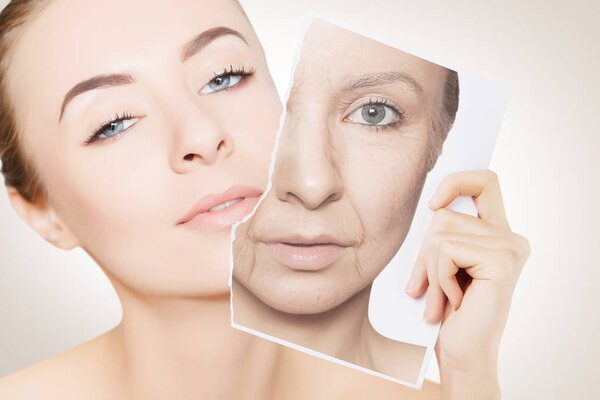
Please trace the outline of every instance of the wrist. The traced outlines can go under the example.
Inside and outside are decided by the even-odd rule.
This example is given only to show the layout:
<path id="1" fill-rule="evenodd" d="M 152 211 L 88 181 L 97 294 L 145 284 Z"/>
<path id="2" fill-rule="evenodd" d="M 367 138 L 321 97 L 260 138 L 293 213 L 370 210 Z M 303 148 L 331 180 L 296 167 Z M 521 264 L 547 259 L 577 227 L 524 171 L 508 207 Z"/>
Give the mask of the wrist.
<path id="1" fill-rule="evenodd" d="M 492 400 L 496 400 L 501 398 L 501 393 L 498 381 L 497 368 L 497 357 L 490 357 L 467 364 L 458 364 L 445 360 L 440 356 L 439 364 L 442 395 L 443 400 L 465 399 Z"/>

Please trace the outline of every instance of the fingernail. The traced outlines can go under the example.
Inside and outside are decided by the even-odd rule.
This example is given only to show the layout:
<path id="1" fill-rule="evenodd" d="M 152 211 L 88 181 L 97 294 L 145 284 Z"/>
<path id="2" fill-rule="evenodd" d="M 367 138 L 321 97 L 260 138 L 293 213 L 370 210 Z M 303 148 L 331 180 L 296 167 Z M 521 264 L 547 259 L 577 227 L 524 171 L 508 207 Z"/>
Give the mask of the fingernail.
<path id="1" fill-rule="evenodd" d="M 438 196 L 436 193 L 430 200 L 428 204 L 431 209 L 433 209 L 437 203 L 438 201 Z"/>
<path id="2" fill-rule="evenodd" d="M 411 277 L 407 284 L 405 288 L 405 292 L 407 293 L 411 293 L 414 289 L 416 281 L 415 281 L 414 277 Z"/>
<path id="3" fill-rule="evenodd" d="M 429 307 L 426 307 L 424 312 L 423 319 L 426 322 L 430 323 L 430 315 Z"/>

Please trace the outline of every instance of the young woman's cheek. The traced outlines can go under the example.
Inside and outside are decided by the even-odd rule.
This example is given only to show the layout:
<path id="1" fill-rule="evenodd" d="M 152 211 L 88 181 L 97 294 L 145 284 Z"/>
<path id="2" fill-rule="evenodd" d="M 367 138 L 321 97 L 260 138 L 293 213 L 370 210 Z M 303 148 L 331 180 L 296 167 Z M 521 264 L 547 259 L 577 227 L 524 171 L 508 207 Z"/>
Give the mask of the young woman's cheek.
<path id="1" fill-rule="evenodd" d="M 161 214 L 156 211 L 167 212 L 169 203 L 165 199 L 168 189 L 165 185 L 166 168 L 164 163 L 165 155 L 160 151 L 161 143 L 155 138 L 148 137 L 149 132 L 139 130 L 110 143 L 100 143 L 87 146 L 77 146 L 68 151 L 49 165 L 48 175 L 49 191 L 61 194 L 56 199 L 56 207 L 65 219 L 85 236 L 97 228 L 102 235 L 104 228 L 119 232 L 127 232 L 139 227 L 161 220 Z M 148 214 L 155 213 L 151 219 L 147 219 Z"/>
<path id="2" fill-rule="evenodd" d="M 269 82 L 260 81 L 251 83 L 237 90 L 233 89 L 212 105 L 215 114 L 233 141 L 234 151 L 230 157 L 235 164 L 239 164 L 241 176 L 248 173 L 262 177 L 266 187 L 268 176 L 268 170 L 271 154 L 274 148 L 282 108 L 281 103 L 274 88 Z"/>

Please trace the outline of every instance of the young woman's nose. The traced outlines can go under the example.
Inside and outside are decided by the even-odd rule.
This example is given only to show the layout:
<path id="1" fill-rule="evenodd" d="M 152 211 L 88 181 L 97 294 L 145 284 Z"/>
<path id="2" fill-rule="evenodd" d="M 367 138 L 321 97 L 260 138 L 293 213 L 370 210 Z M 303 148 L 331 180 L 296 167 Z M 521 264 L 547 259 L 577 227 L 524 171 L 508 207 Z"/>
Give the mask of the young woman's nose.
<path id="1" fill-rule="evenodd" d="M 340 199 L 343 193 L 343 181 L 336 160 L 336 153 L 329 132 L 317 123 L 310 124 L 306 121 L 295 123 L 288 120 L 289 124 L 284 124 L 278 151 L 275 169 L 272 178 L 272 183 L 276 194 L 280 200 L 288 202 L 297 202 L 309 210 L 313 210 L 331 203 Z"/>
<path id="2" fill-rule="evenodd" d="M 170 156 L 171 168 L 178 173 L 186 173 L 202 165 L 210 165 L 220 159 L 228 157 L 233 152 L 234 146 L 233 140 L 219 120 L 207 110 L 195 105 L 187 108 L 187 112 L 178 112 L 178 123 L 174 124 L 173 147 Z"/>

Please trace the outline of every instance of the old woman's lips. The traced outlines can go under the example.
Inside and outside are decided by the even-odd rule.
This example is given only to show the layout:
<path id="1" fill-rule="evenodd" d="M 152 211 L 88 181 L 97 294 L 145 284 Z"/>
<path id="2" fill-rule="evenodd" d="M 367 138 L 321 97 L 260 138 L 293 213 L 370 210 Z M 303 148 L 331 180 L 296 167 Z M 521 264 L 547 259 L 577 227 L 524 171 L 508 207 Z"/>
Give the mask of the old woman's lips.
<path id="1" fill-rule="evenodd" d="M 281 263 L 293 269 L 303 271 L 318 271 L 324 269 L 341 258 L 348 245 L 338 242 L 330 236 L 318 236 L 320 237 L 309 238 L 295 237 L 266 242 L 261 243 L 269 254 Z"/>

